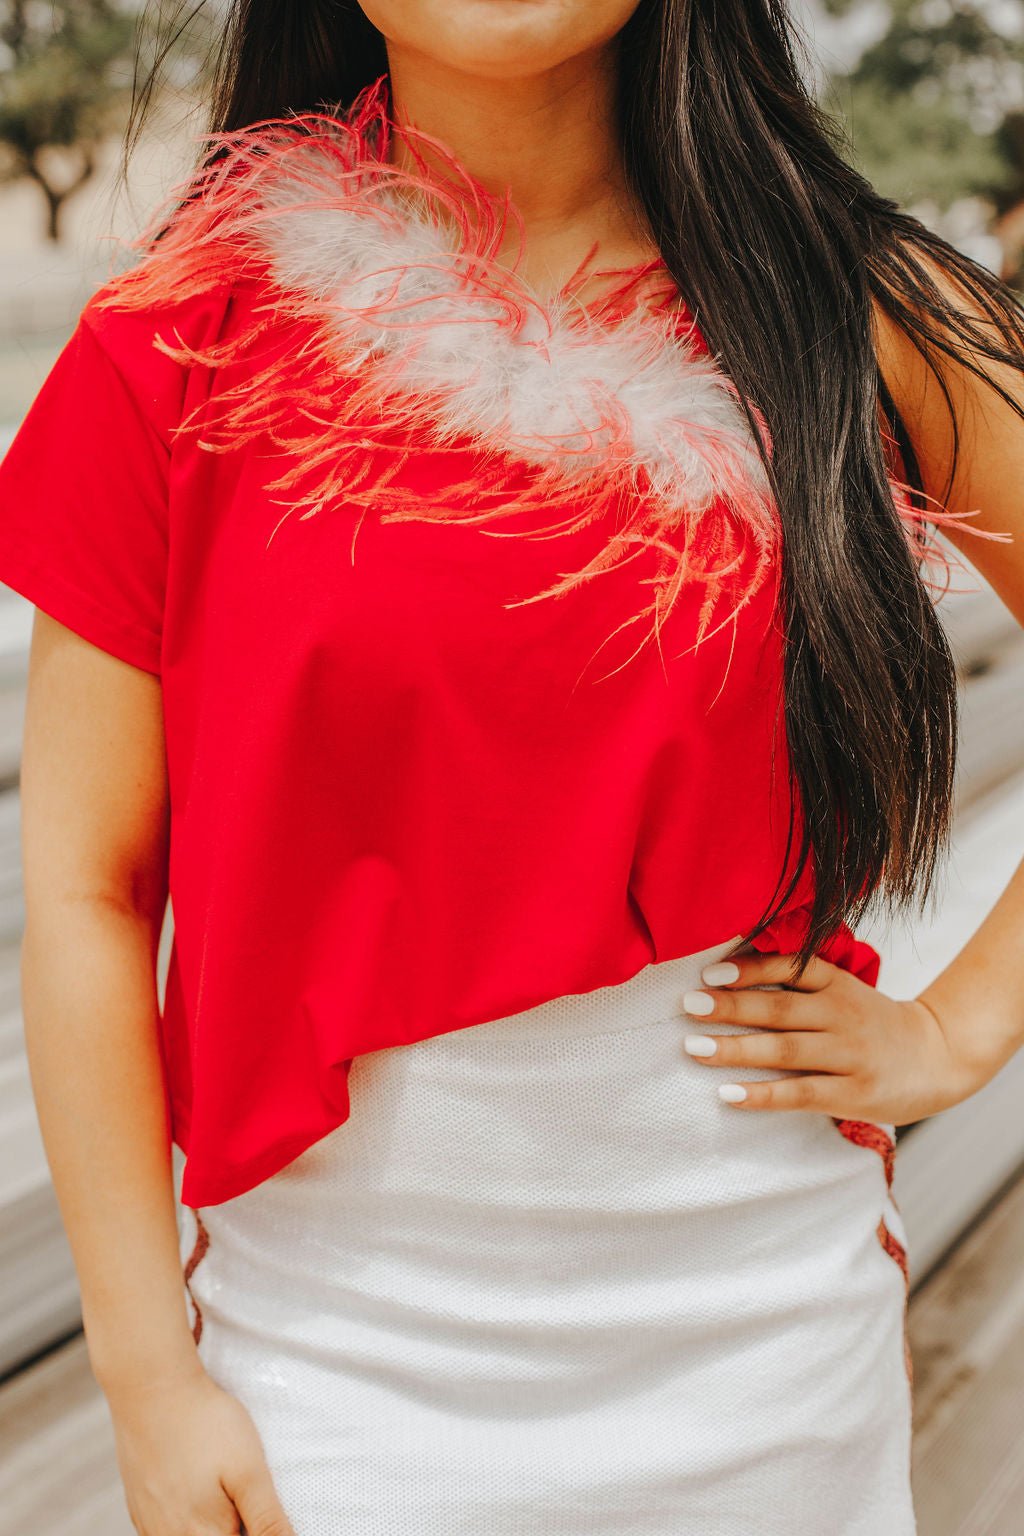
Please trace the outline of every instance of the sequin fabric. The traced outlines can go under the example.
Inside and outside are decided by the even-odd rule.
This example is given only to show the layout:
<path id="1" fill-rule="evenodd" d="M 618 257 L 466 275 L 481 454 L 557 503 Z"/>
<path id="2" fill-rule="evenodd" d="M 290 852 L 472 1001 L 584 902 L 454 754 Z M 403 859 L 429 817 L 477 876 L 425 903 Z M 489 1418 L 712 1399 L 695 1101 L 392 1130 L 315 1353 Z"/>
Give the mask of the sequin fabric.
<path id="1" fill-rule="evenodd" d="M 351 1117 L 262 1185 L 218 1205 L 183 1211 L 181 1242 L 202 1357 L 210 1373 L 247 1405 L 261 1433 L 275 1484 L 299 1536 L 909 1536 L 916 1531 L 910 1485 L 912 1391 L 906 1356 L 905 1234 L 889 1185 L 894 1128 L 803 1111 L 740 1111 L 717 1098 L 723 1072 L 690 1059 L 682 1047 L 685 1032 L 744 1033 L 750 1029 L 686 1017 L 681 1000 L 705 963 L 735 952 L 735 941 L 642 970 L 624 984 L 553 1000 L 517 1015 L 363 1055 L 353 1064 Z M 764 1068 L 729 1072 L 738 1082 L 788 1075 Z"/>

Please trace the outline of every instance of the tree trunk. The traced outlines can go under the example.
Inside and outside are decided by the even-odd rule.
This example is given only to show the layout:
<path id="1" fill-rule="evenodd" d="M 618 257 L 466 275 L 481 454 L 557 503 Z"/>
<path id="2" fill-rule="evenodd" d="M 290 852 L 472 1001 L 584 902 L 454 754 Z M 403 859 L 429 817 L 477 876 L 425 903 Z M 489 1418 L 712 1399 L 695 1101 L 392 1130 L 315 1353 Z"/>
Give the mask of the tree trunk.
<path id="1" fill-rule="evenodd" d="M 78 173 L 69 185 L 58 189 L 52 185 L 35 157 L 30 155 L 24 160 L 25 174 L 39 186 L 47 205 L 46 236 L 51 243 L 59 243 L 62 235 L 62 215 L 65 203 L 72 196 L 93 176 L 96 165 L 95 147 L 90 144 L 79 145 L 80 168 Z"/>
<path id="2" fill-rule="evenodd" d="M 61 214 L 66 195 L 57 193 L 47 186 L 40 183 L 47 204 L 46 237 L 50 242 L 59 243 L 61 236 Z"/>

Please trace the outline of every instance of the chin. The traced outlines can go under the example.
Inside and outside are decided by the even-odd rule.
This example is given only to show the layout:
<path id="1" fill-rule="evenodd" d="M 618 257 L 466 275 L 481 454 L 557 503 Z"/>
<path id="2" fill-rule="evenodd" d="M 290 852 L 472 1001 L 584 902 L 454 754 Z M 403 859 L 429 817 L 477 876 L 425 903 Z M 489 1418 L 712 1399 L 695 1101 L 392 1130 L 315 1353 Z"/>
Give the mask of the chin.
<path id="1" fill-rule="evenodd" d="M 637 9 L 637 0 L 360 0 L 362 10 L 391 45 L 412 51 L 471 76 L 513 79 L 557 68 L 577 56 L 609 43 Z"/>

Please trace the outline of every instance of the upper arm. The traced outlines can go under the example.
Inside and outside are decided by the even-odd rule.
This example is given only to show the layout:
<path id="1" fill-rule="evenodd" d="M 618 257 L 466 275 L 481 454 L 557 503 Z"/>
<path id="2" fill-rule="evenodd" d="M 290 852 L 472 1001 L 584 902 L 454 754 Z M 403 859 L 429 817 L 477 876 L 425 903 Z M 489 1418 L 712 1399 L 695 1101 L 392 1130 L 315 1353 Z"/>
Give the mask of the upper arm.
<path id="1" fill-rule="evenodd" d="M 21 832 L 27 918 L 58 901 L 103 900 L 151 918 L 158 933 L 166 903 L 169 811 L 161 688 L 158 677 L 105 651 L 38 608 L 31 639 L 21 774 Z"/>
<path id="2" fill-rule="evenodd" d="M 1024 418 L 968 367 L 933 348 L 932 354 L 949 394 L 948 404 L 939 381 L 911 340 L 894 321 L 876 307 L 875 337 L 880 369 L 912 442 L 926 492 L 956 515 L 977 510 L 968 522 L 980 530 L 1010 534 L 1010 541 L 981 538 L 956 527 L 942 527 L 943 535 L 982 574 L 1024 626 Z M 1024 412 L 1024 372 L 980 358 L 988 375 L 1002 385 Z M 932 273 L 953 302 L 966 309 L 969 303 L 963 291 L 933 265 Z M 954 454 L 953 408 L 958 436 L 955 471 L 950 483 Z M 971 313 L 980 319 L 982 312 L 972 305 Z"/>
<path id="3" fill-rule="evenodd" d="M 182 401 L 182 370 L 152 347 L 153 316 L 97 316 L 90 306 L 53 366 L 0 466 L 0 578 L 34 605 L 21 769 L 21 833 L 27 921 L 46 914 L 55 901 L 97 897 L 160 920 L 166 903 L 168 810 L 162 707 L 162 642 L 169 545 L 170 432 Z"/>

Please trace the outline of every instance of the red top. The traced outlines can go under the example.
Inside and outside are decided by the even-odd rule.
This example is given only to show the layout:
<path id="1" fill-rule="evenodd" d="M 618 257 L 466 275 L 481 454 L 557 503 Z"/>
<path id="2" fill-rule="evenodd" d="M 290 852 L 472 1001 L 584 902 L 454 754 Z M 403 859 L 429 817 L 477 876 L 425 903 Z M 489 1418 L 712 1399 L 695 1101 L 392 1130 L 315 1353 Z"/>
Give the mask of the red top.
<path id="1" fill-rule="evenodd" d="M 608 516 L 538 539 L 537 498 L 522 493 L 543 481 L 546 518 L 569 514 L 614 477 L 606 449 L 558 501 L 522 415 L 536 402 L 536 383 L 512 403 L 521 435 L 502 447 L 502 522 L 458 521 L 494 468 L 495 438 L 474 426 L 446 440 L 373 413 L 360 391 L 387 349 L 349 373 L 322 345 L 324 314 L 310 311 L 306 276 L 291 273 L 306 309 L 285 306 L 282 268 L 219 269 L 207 250 L 208 283 L 183 297 L 153 296 L 129 310 L 90 301 L 0 468 L 0 578 L 87 639 L 162 680 L 171 806 L 170 886 L 175 928 L 161 1032 L 174 1137 L 187 1154 L 182 1197 L 190 1205 L 216 1204 L 259 1183 L 349 1116 L 348 1069 L 354 1055 L 502 1017 L 557 996 L 624 981 L 644 966 L 731 940 L 759 917 L 782 865 L 788 806 L 781 716 L 782 636 L 773 616 L 779 561 L 768 562 L 732 619 L 692 648 L 706 591 L 698 580 L 682 585 L 664 611 L 659 648 L 626 627 L 666 572 L 656 540 L 629 545 L 630 556 L 542 601 L 526 601 L 606 548 Z M 612 311 L 588 314 L 586 335 L 555 326 L 544 355 L 579 430 L 578 392 L 566 345 L 592 399 L 596 349 L 614 345 Z M 342 422 L 360 456 L 341 484 L 330 484 L 281 426 L 309 419 L 332 445 Z M 844 929 L 823 953 L 874 984 L 879 955 Z M 785 918 L 756 942 L 764 951 L 796 948 L 811 889 L 806 879 Z M 615 371 L 604 398 L 626 403 L 615 430 L 636 446 L 642 435 L 629 380 Z M 330 385 L 331 416 L 309 409 L 310 366 L 318 388 Z M 707 365 L 699 335 L 682 329 L 689 368 Z M 460 359 L 438 353 L 424 362 L 451 384 Z M 204 435 L 173 429 L 198 408 L 198 421 L 228 423 Z M 442 419 L 420 392 L 412 422 Z M 212 406 L 242 400 L 249 414 L 217 417 Z M 174 358 L 151 344 L 156 334 L 180 349 Z M 535 348 L 526 331 L 513 333 L 512 348 Z"/>

